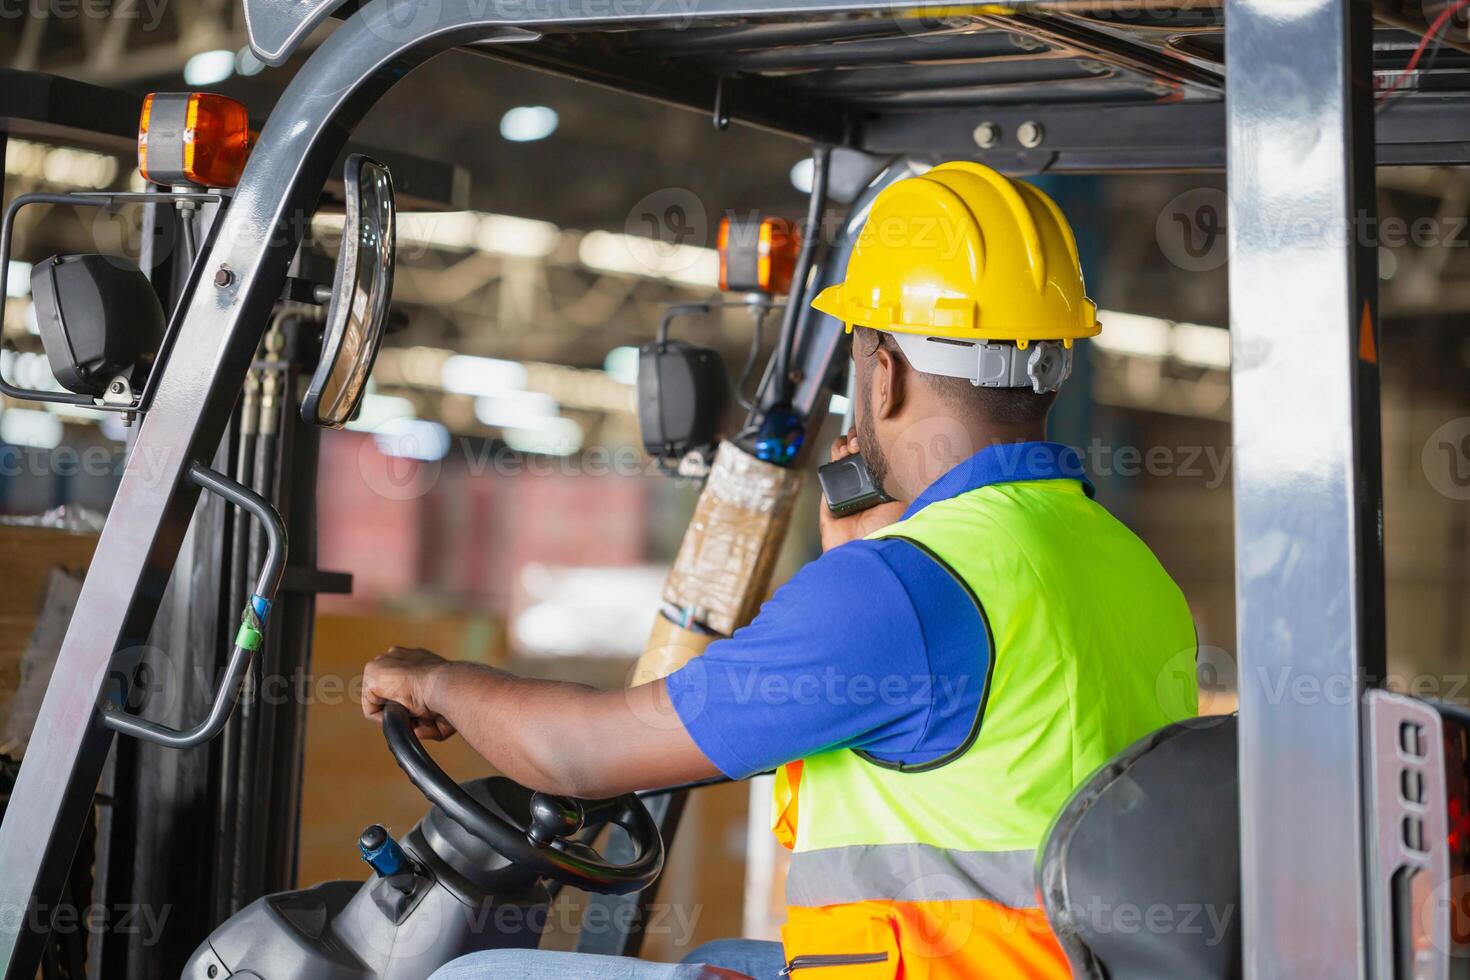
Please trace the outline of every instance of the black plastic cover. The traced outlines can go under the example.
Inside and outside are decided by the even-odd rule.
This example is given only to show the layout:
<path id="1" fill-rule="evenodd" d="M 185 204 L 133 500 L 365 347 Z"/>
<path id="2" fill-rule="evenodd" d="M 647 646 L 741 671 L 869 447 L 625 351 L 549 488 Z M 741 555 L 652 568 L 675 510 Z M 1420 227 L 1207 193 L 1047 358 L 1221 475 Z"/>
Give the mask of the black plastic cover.
<path id="1" fill-rule="evenodd" d="M 1162 728 L 1124 750 L 1082 784 L 1056 817 L 1039 858 L 1038 877 L 1048 919 L 1079 980 L 1231 980 L 1242 975 L 1237 718 L 1230 716 L 1191 719 Z"/>
<path id="2" fill-rule="evenodd" d="M 97 254 L 54 256 L 34 266 L 31 276 L 32 297 L 39 331 L 52 373 L 63 387 L 79 394 L 100 396 L 116 376 L 127 374 L 131 385 L 140 382 L 157 353 L 165 331 L 165 314 L 148 278 L 132 263 L 119 257 Z"/>
<path id="3" fill-rule="evenodd" d="M 714 445 L 717 440 L 720 423 L 730 401 L 730 388 L 722 358 L 716 350 L 679 341 L 666 341 L 640 347 L 638 379 L 638 406 L 640 426 L 646 451 L 656 457 L 679 458 L 691 450 Z"/>

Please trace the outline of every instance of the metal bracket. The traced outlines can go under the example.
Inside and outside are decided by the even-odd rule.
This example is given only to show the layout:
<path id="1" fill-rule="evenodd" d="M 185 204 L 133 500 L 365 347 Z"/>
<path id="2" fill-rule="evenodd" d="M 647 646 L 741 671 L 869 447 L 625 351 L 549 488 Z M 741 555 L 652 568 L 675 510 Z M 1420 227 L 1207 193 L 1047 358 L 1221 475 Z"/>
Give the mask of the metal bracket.
<path id="1" fill-rule="evenodd" d="M 129 735 L 169 748 L 191 748 L 209 741 L 223 729 L 237 702 L 241 685 L 261 642 L 261 630 L 282 579 L 287 553 L 286 531 L 283 521 L 269 502 L 249 488 L 203 465 L 194 464 L 187 473 L 190 482 L 221 497 L 248 512 L 261 523 L 266 536 L 266 555 L 252 598 L 243 613 L 234 648 L 205 719 L 190 729 L 182 731 L 124 713 L 120 706 L 106 704 L 99 707 L 103 724 L 114 732 Z"/>
<path id="2" fill-rule="evenodd" d="M 123 406 L 130 409 L 134 406 L 135 392 L 127 375 L 118 375 L 109 384 L 106 392 L 102 395 L 100 400 L 105 404 Z"/>

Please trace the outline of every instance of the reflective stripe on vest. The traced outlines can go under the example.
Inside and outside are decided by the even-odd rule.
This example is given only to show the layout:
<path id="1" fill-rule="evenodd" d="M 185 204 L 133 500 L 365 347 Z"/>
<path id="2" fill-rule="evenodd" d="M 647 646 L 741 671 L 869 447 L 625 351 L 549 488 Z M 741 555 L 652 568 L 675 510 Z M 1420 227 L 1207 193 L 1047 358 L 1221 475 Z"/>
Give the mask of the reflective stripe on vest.
<path id="1" fill-rule="evenodd" d="M 787 880 L 786 896 L 788 905 L 816 907 L 866 901 L 988 901 L 1014 908 L 1028 908 L 1037 905 L 1033 877 L 1034 851 L 959 851 L 922 844 L 881 844 L 806 851 L 793 854 Z"/>
<path id="2" fill-rule="evenodd" d="M 1031 860 L 1053 818 L 1077 784 L 1117 752 L 1155 728 L 1194 714 L 1196 634 L 1185 598 L 1145 545 L 1082 490 L 1077 480 L 994 483 L 933 504 L 872 537 L 899 537 L 928 554 L 969 592 L 988 631 L 989 659 L 967 680 L 983 688 L 973 736 L 938 765 L 902 769 L 845 749 L 819 753 L 785 769 L 777 782 L 776 821 L 793 853 L 788 885 L 787 957 L 888 952 L 893 955 L 863 977 L 1067 977 L 1067 963 L 1039 908 Z"/>

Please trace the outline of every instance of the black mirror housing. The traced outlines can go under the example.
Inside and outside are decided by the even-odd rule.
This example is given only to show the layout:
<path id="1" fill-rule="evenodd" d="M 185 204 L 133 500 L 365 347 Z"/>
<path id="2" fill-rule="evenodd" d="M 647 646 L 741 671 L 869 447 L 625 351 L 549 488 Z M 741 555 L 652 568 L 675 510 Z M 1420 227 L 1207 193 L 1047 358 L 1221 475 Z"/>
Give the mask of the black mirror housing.
<path id="1" fill-rule="evenodd" d="M 124 374 L 135 387 L 157 355 L 166 327 L 165 314 L 149 280 L 135 265 L 119 257 L 97 254 L 54 256 L 34 266 L 31 276 L 31 291 L 38 328 L 52 373 L 63 387 L 78 394 L 101 396 L 114 379 Z"/>

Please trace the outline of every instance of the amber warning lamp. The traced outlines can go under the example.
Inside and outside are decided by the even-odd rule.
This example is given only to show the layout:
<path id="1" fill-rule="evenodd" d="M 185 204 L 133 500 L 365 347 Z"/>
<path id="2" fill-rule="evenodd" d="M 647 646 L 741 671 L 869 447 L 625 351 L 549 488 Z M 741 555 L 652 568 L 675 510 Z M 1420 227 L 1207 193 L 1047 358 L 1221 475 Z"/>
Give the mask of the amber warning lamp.
<path id="1" fill-rule="evenodd" d="M 138 141 L 139 168 L 144 178 L 150 182 L 166 185 L 190 184 L 204 187 L 227 188 L 236 186 L 254 140 L 245 107 L 231 98 L 208 93 L 152 93 L 145 97 L 140 118 Z"/>
<path id="2" fill-rule="evenodd" d="M 789 290 L 798 255 L 800 241 L 794 222 L 778 217 L 763 217 L 756 212 L 744 217 L 727 216 L 720 221 L 717 243 L 719 258 L 719 285 L 722 290 L 732 292 L 784 294 Z"/>

